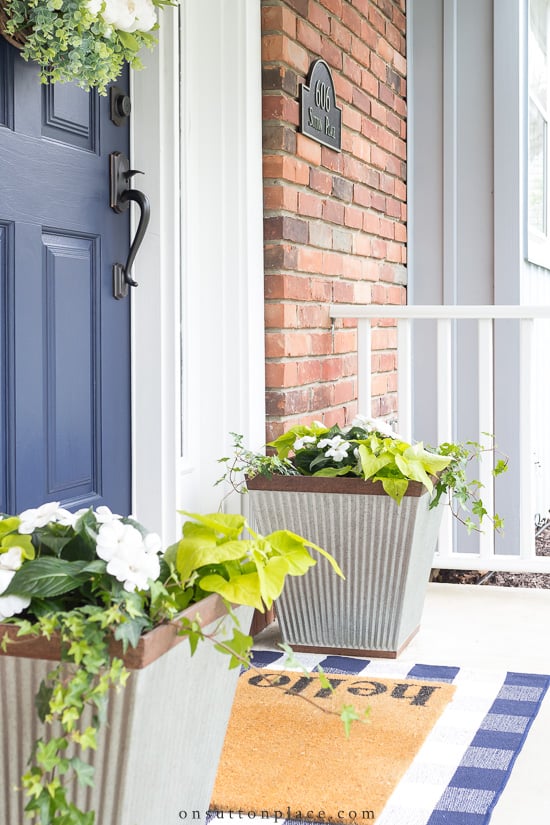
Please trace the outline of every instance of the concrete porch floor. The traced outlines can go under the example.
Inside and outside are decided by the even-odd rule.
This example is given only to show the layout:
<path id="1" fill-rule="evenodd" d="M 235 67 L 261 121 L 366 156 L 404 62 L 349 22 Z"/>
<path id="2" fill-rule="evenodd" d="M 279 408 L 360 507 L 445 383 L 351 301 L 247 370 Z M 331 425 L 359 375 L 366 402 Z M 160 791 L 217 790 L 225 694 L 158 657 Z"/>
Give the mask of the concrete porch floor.
<path id="1" fill-rule="evenodd" d="M 400 656 L 398 661 L 414 663 L 452 665 L 485 669 L 502 668 L 511 671 L 550 674 L 550 590 L 431 583 L 428 588 L 420 632 Z M 550 694 L 548 693 L 518 757 L 507 785 L 492 814 L 491 825 L 515 825 L 519 822 L 535 825 L 546 825 L 550 819 Z M 257 647 L 273 648 L 280 639 L 278 627 L 274 623 L 257 637 Z"/>

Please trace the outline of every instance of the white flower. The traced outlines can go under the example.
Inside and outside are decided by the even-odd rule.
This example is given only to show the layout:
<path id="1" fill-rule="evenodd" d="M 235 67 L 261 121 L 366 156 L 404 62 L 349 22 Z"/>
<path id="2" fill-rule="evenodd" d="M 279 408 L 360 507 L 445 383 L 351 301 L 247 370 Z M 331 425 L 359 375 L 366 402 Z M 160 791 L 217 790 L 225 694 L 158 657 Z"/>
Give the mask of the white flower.
<path id="1" fill-rule="evenodd" d="M 19 569 L 22 563 L 24 550 L 21 547 L 13 546 L 5 552 L 0 555 L 0 573 L 3 571 L 12 571 L 14 572 Z M 0 592 L 4 592 L 2 591 L 0 582 Z"/>
<path id="2" fill-rule="evenodd" d="M 63 508 L 58 508 L 52 520 L 54 520 L 58 523 L 63 526 L 69 526 L 74 527 L 77 519 L 82 513 L 82 510 L 77 513 L 73 513 Z"/>
<path id="3" fill-rule="evenodd" d="M 159 535 L 155 533 L 148 533 L 143 540 L 144 547 L 147 553 L 154 553 L 159 554 L 162 550 L 162 543 L 161 539 Z"/>
<path id="4" fill-rule="evenodd" d="M 378 418 L 374 418 L 361 415 L 358 415 L 353 419 L 352 426 L 357 426 L 362 428 L 369 432 L 375 431 L 392 438 L 397 438 L 402 440 L 389 424 L 384 419 Z"/>
<path id="5" fill-rule="evenodd" d="M 152 0 L 105 0 L 105 7 L 102 12 L 102 16 L 105 23 L 120 31 L 132 32 L 137 30 L 142 31 L 149 31 L 156 23 L 156 17 L 155 8 Z"/>
<path id="6" fill-rule="evenodd" d="M 144 547 L 136 548 L 125 545 L 119 547 L 118 551 L 107 564 L 107 572 L 119 581 L 124 583 L 124 589 L 130 592 L 136 590 L 143 590 L 148 589 L 150 579 L 156 580 L 160 573 L 160 563 L 156 553 L 147 553 Z"/>
<path id="7" fill-rule="evenodd" d="M 36 528 L 43 527 L 51 521 L 55 520 L 60 507 L 60 502 L 50 502 L 44 504 L 37 508 L 25 510 L 19 516 L 21 522 L 18 528 L 18 532 L 22 534 L 32 534 Z"/>
<path id="8" fill-rule="evenodd" d="M 103 4 L 103 0 L 88 0 L 88 3 L 87 3 L 89 11 L 93 16 L 97 16 Z"/>
<path id="9" fill-rule="evenodd" d="M 304 448 L 308 444 L 316 444 L 317 440 L 316 436 L 308 436 L 306 435 L 296 439 L 294 443 L 293 448 L 295 451 Z"/>
<path id="10" fill-rule="evenodd" d="M 143 543 L 141 534 L 136 528 L 131 525 L 124 524 L 120 521 L 111 521 L 102 525 L 99 530 L 96 545 L 96 551 L 98 556 L 105 561 L 109 561 L 124 548 L 132 548 L 136 550 L 140 549 Z"/>
<path id="11" fill-rule="evenodd" d="M 0 621 L 10 617 L 23 611 L 29 606 L 31 599 L 27 597 L 23 597 L 13 594 L 15 595 L 0 596 Z"/>
<path id="12" fill-rule="evenodd" d="M 102 524 L 109 523 L 113 521 L 120 520 L 121 516 L 117 514 L 112 513 L 109 507 L 102 505 L 95 510 L 95 515 L 97 522 Z"/>
<path id="13" fill-rule="evenodd" d="M 5 592 L 17 570 L 22 565 L 23 548 L 15 547 L 11 547 L 8 551 L 0 555 L 0 594 Z M 17 595 L 0 596 L 0 621 L 10 617 L 21 612 L 29 606 L 31 600 L 30 598 Z"/>
<path id="14" fill-rule="evenodd" d="M 97 555 L 107 563 L 107 572 L 119 581 L 124 582 L 124 588 L 128 591 L 149 589 L 149 579 L 157 579 L 160 573 L 160 565 L 158 554 L 162 548 L 160 537 L 155 533 L 150 533 L 143 538 L 140 532 L 132 525 L 124 524 L 117 519 L 103 524 L 99 530 L 96 545 Z"/>
<path id="15" fill-rule="evenodd" d="M 327 446 L 328 448 L 325 453 L 326 457 L 332 457 L 337 462 L 341 461 L 347 457 L 347 454 L 351 445 L 346 441 L 339 434 L 330 439 L 322 439 L 317 446 L 322 449 Z"/>

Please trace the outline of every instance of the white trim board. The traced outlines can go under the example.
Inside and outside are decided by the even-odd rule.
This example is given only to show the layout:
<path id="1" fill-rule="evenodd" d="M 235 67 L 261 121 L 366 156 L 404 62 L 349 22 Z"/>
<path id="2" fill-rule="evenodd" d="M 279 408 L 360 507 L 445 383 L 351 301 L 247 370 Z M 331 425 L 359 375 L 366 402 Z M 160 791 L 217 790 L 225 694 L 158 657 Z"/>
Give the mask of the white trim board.
<path id="1" fill-rule="evenodd" d="M 164 541 L 172 541 L 178 530 L 177 509 L 217 510 L 221 493 L 212 485 L 221 472 L 216 459 L 228 453 L 230 431 L 241 432 L 252 446 L 260 446 L 264 439 L 265 416 L 261 116 L 261 43 L 260 4 L 236 0 L 229 5 L 220 0 L 187 0 L 177 9 L 162 9 L 158 49 L 143 56 L 148 69 L 133 75 L 132 165 L 146 173 L 141 182 L 151 201 L 151 226 L 135 267 L 139 288 L 133 291 L 133 415 L 134 511 L 143 522 L 162 533 Z"/>

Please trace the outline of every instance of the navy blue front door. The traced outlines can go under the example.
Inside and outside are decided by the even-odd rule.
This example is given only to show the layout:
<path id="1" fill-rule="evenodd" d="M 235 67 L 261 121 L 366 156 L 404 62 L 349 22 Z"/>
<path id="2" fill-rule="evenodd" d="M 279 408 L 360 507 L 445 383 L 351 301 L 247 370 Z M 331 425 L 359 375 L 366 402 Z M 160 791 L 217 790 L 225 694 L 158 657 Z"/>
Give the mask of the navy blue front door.
<path id="1" fill-rule="evenodd" d="M 128 129 L 110 122 L 108 99 L 67 84 L 44 86 L 38 82 L 36 67 L 23 61 L 16 50 L 0 39 L 0 512 L 17 512 L 52 499 L 72 508 L 106 504 L 123 515 L 131 510 L 130 373 L 129 299 L 117 301 L 112 296 L 112 263 L 125 261 L 128 249 L 128 216 L 115 214 L 109 207 L 109 152 L 118 151 L 128 154 Z"/>

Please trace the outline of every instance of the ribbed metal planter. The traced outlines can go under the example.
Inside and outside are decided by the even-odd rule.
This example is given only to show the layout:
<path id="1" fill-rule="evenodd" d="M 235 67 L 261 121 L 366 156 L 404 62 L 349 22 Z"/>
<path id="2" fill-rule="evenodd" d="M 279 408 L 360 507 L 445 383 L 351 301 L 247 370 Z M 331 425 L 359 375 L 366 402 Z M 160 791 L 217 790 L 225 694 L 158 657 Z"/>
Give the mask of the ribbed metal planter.
<path id="1" fill-rule="evenodd" d="M 444 505 L 429 511 L 429 495 L 420 483 L 412 481 L 400 507 L 384 493 L 380 484 L 347 478 L 293 477 L 275 476 L 271 478 L 257 477 L 248 481 L 252 526 L 264 535 L 278 529 L 288 529 L 308 538 L 331 553 L 342 567 L 346 580 L 342 581 L 323 559 L 304 577 L 288 579 L 283 593 L 277 603 L 277 614 L 284 640 L 297 649 L 395 657 L 419 629 L 425 594 Z"/>
<path id="2" fill-rule="evenodd" d="M 84 755 L 95 764 L 95 788 L 73 788 L 72 800 L 85 810 L 95 810 L 97 825 L 147 825 L 182 821 L 184 810 L 189 820 L 205 821 L 240 669 L 228 670 L 228 658 L 215 651 L 209 643 L 200 644 L 192 658 L 188 642 L 177 635 L 174 627 L 160 627 L 144 637 L 138 649 L 130 652 L 125 662 L 132 672 L 125 688 L 110 697 L 108 721 L 101 730 L 97 752 Z M 39 685 L 52 665 L 46 658 L 57 658 L 57 650 L 41 640 L 24 642 L 15 655 L 0 655 L 0 740 L 3 756 L 0 772 L 0 822 L 4 825 L 25 825 L 23 794 L 15 789 L 25 771 L 33 742 L 44 730 L 34 710 L 34 698 Z M 229 620 L 220 598 L 212 595 L 191 609 L 193 619 L 198 612 L 203 624 Z M 237 608 L 243 631 L 248 630 L 252 612 L 251 608 Z M 15 652 L 15 645 L 8 645 L 8 652 Z M 8 626 L 0 626 L 0 636 Z"/>

